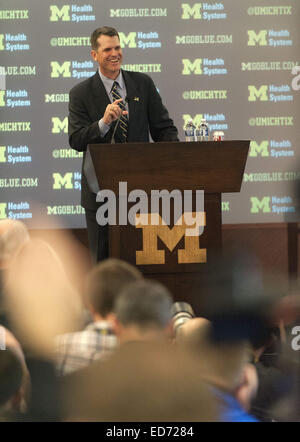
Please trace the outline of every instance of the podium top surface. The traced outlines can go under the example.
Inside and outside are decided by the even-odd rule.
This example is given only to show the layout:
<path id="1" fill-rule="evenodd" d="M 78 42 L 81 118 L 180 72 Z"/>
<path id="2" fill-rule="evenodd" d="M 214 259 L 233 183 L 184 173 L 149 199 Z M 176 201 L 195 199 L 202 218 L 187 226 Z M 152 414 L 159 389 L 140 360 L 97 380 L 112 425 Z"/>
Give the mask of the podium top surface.
<path id="1" fill-rule="evenodd" d="M 143 189 L 148 193 L 156 189 L 165 189 L 170 191 L 174 189 L 185 190 L 203 190 L 210 193 L 240 192 L 250 141 L 246 140 L 228 140 L 220 142 L 168 142 L 148 143 L 94 144 L 89 146 L 100 188 L 105 189 L 110 189 L 118 194 L 119 182 L 124 181 L 128 183 L 128 191 L 135 189 Z"/>

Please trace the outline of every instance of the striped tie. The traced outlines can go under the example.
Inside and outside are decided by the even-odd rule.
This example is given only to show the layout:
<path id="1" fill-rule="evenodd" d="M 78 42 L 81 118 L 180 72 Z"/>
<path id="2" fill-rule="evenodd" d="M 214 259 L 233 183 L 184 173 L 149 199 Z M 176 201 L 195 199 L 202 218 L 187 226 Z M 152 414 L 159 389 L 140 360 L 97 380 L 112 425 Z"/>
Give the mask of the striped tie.
<path id="1" fill-rule="evenodd" d="M 126 142 L 128 129 L 128 120 L 126 115 L 121 115 L 119 123 L 119 126 L 117 130 L 120 129 L 119 132 L 121 142 Z M 119 86 L 117 82 L 113 82 L 112 92 L 112 96 L 114 100 L 122 99 L 122 98 L 119 92 L 118 87 Z M 120 108 L 123 110 L 121 111 L 126 111 L 126 107 L 123 101 L 118 103 Z"/>

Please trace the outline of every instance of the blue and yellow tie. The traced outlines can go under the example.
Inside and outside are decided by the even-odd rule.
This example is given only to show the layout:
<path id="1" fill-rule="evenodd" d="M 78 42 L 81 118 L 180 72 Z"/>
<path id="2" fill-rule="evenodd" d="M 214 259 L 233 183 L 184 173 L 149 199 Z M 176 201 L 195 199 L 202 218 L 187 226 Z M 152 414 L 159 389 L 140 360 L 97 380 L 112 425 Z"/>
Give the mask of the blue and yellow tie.
<path id="1" fill-rule="evenodd" d="M 117 130 L 120 129 L 119 132 L 120 137 L 122 142 L 126 142 L 127 138 L 128 126 L 128 119 L 126 115 L 121 115 L 119 123 L 119 126 Z M 122 98 L 119 92 L 118 87 L 119 86 L 117 82 L 113 82 L 112 92 L 112 96 L 114 100 L 122 99 Z M 126 107 L 123 101 L 118 103 L 120 108 L 123 110 L 121 111 L 126 111 Z"/>

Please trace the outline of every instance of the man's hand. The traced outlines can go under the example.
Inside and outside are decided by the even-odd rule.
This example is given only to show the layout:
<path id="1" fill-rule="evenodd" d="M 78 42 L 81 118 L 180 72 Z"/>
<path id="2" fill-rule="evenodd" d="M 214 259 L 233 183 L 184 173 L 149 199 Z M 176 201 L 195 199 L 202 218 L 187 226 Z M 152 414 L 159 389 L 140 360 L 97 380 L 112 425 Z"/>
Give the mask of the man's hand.
<path id="1" fill-rule="evenodd" d="M 118 119 L 121 115 L 126 115 L 129 113 L 126 111 L 122 111 L 122 110 L 119 105 L 119 103 L 124 100 L 120 99 L 116 100 L 107 106 L 104 115 L 102 119 L 105 124 L 109 125 L 114 121 Z"/>

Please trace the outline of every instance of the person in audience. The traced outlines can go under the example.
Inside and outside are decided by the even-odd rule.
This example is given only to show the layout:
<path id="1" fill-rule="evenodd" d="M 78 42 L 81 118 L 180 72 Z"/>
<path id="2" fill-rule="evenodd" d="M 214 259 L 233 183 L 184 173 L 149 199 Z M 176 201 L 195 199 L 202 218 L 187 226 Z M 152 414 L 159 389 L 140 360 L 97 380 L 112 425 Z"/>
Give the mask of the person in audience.
<path id="1" fill-rule="evenodd" d="M 98 264 L 90 273 L 87 278 L 86 299 L 93 321 L 84 330 L 59 336 L 56 339 L 57 367 L 57 371 L 59 375 L 64 375 L 85 367 L 97 359 L 103 358 L 115 350 L 117 343 L 117 339 L 113 329 L 114 315 L 113 311 L 115 301 L 121 290 L 131 283 L 142 278 L 142 274 L 132 265 L 123 261 L 115 259 L 108 259 Z"/>
<path id="2" fill-rule="evenodd" d="M 20 221 L 16 220 L 8 219 L 0 220 L 0 265 L 1 269 L 8 267 L 11 261 L 17 253 L 23 244 L 29 240 L 29 234 L 26 225 Z"/>
<path id="3" fill-rule="evenodd" d="M 44 353 L 45 357 L 53 358 L 54 344 L 54 336 L 79 328 L 82 315 L 82 304 L 79 295 L 74 289 L 65 272 L 64 267 L 56 252 L 46 241 L 39 239 L 32 239 L 23 245 L 11 263 L 7 280 L 6 303 L 13 327 L 14 334 L 20 342 L 23 348 L 28 348 L 32 352 Z"/>
<path id="4" fill-rule="evenodd" d="M 82 370 L 65 377 L 65 386 L 64 395 L 67 420 L 116 421 L 152 421 L 156 422 L 167 421 L 212 421 L 216 419 L 215 401 L 210 390 L 200 377 L 198 366 L 193 356 L 177 349 L 168 338 L 171 328 L 171 313 L 172 299 L 167 289 L 161 284 L 155 281 L 141 280 L 127 286 L 117 298 L 114 311 L 116 332 L 120 339 L 120 347 L 106 360 L 97 362 Z"/>
<path id="5" fill-rule="evenodd" d="M 60 404 L 58 399 L 59 387 L 54 369 L 54 340 L 57 335 L 77 330 L 81 327 L 82 311 L 82 305 L 80 297 L 68 278 L 63 265 L 55 249 L 44 240 L 38 239 L 32 239 L 23 245 L 11 263 L 5 293 L 5 299 L 13 331 L 24 351 L 31 380 L 31 396 L 26 416 L 27 420 L 60 420 Z"/>
<path id="6" fill-rule="evenodd" d="M 212 326 L 211 322 L 203 318 L 194 318 L 182 325 L 177 340 L 178 345 L 186 345 L 198 358 L 198 367 L 204 381 L 211 386 L 213 394 L 218 402 L 219 410 L 219 416 L 218 420 L 228 422 L 256 422 L 257 420 L 247 412 L 251 407 L 251 402 L 257 391 L 258 384 L 256 371 L 254 366 L 249 363 L 250 359 L 250 347 L 247 341 L 238 340 L 230 342 L 226 341 L 218 342 L 214 341 L 212 337 Z"/>
<path id="7" fill-rule="evenodd" d="M 120 340 L 120 344 L 131 341 L 147 341 L 158 340 L 171 337 L 172 331 L 171 315 L 172 299 L 170 294 L 166 288 L 160 283 L 148 280 L 143 280 L 132 284 L 125 289 L 116 300 L 114 312 L 115 313 L 114 324 L 115 330 Z"/>
<path id="8" fill-rule="evenodd" d="M 213 421 L 217 419 L 215 400 L 212 393 L 206 384 L 201 378 L 197 365 L 191 356 L 182 354 L 176 350 L 175 346 L 163 344 L 157 341 L 148 342 L 143 345 L 125 345 L 108 359 L 101 364 L 97 362 L 86 369 L 62 378 L 69 382 L 68 389 L 63 394 L 66 410 L 64 419 L 75 421 L 133 422 L 174 422 Z"/>
<path id="9" fill-rule="evenodd" d="M 21 390 L 22 386 L 23 372 L 21 362 L 13 351 L 9 349 L 0 351 L 0 414 L 1 418 L 5 417 L 7 413 L 9 414 L 21 411 L 21 405 L 22 397 Z"/>
<path id="10" fill-rule="evenodd" d="M 1 326 L 0 327 L 0 417 L 6 419 L 11 420 L 15 418 L 20 417 L 26 412 L 29 401 L 30 391 L 30 378 L 26 363 L 24 354 L 20 344 L 9 330 Z"/>
<path id="11" fill-rule="evenodd" d="M 29 240 L 29 234 L 26 225 L 20 221 L 9 219 L 0 220 L 0 324 L 4 326 L 9 326 L 9 319 L 8 319 L 4 301 L 4 294 L 5 282 L 10 265 L 12 261 L 23 244 Z"/>

